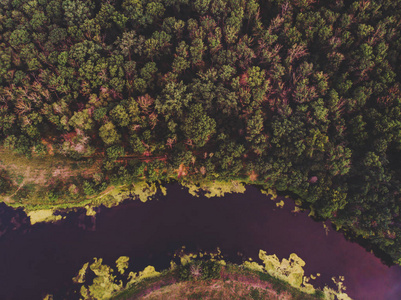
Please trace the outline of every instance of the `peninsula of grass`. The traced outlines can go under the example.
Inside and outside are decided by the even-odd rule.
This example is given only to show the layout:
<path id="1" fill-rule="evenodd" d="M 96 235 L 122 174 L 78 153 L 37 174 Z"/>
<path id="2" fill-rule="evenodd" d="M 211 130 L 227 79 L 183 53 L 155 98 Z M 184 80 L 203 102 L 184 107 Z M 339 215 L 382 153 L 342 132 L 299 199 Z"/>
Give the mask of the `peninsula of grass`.
<path id="1" fill-rule="evenodd" d="M 112 297 L 111 299 L 119 300 L 148 299 L 265 299 L 297 299 L 301 300 L 324 299 L 324 295 L 322 291 L 318 290 L 312 295 L 303 292 L 284 281 L 265 273 L 245 268 L 241 266 L 230 263 L 226 265 L 217 267 L 218 272 L 205 274 L 207 275 L 202 274 L 202 264 L 191 264 L 188 266 L 182 266 L 176 269 L 162 272 L 160 276 L 146 279 Z M 209 269 L 219 264 L 209 264 Z"/>
<path id="2" fill-rule="evenodd" d="M 253 260 L 245 261 L 240 265 L 224 261 L 219 249 L 214 253 L 199 252 L 198 254 L 186 254 L 184 246 L 179 253 L 177 252 L 170 264 L 170 268 L 157 272 L 154 266 L 148 266 L 139 272 L 129 271 L 133 269 L 129 263 L 130 257 L 122 256 L 117 259 L 114 265 L 103 264 L 103 258 L 94 258 L 92 262 L 85 263 L 73 279 L 75 286 L 74 290 L 80 293 L 82 299 L 93 299 L 97 300 L 116 299 L 122 300 L 139 299 L 298 299 L 307 300 L 311 299 L 352 300 L 345 292 L 344 279 L 341 275 L 338 279 L 332 278 L 338 288 L 335 290 L 327 286 L 322 289 L 315 288 L 309 281 L 314 279 L 321 274 L 306 276 L 304 270 L 305 262 L 293 252 L 288 258 L 278 259 L 277 255 L 269 255 L 263 250 L 259 250 L 259 258 L 262 262 L 262 265 Z"/>

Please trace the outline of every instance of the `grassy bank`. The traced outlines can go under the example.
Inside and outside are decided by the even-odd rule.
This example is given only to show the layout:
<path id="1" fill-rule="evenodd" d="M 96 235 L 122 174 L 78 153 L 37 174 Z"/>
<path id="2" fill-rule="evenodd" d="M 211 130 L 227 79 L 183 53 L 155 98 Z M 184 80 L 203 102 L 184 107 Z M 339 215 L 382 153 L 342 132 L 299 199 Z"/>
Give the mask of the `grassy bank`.
<path id="1" fill-rule="evenodd" d="M 291 254 L 288 259 L 279 260 L 276 255 L 267 255 L 265 251 L 260 250 L 259 257 L 263 264 L 252 261 L 246 261 L 240 265 L 225 262 L 220 252 L 212 253 L 185 254 L 184 247 L 175 257 L 169 269 L 158 272 L 153 266 L 147 266 L 142 272 L 129 272 L 129 258 L 124 256 L 117 259 L 115 267 L 102 264 L 104 260 L 95 258 L 92 263 L 85 263 L 73 281 L 81 286 L 74 288 L 80 292 L 82 298 L 99 300 L 112 299 L 120 300 L 141 299 L 297 299 L 301 300 L 318 299 L 333 299 L 351 300 L 344 291 L 343 278 L 338 279 L 336 291 L 325 286 L 323 290 L 315 288 L 309 281 L 316 278 L 312 275 L 308 277 L 304 275 L 305 262 L 295 254 Z"/>
<path id="2" fill-rule="evenodd" d="M 136 285 L 112 297 L 112 299 L 120 300 L 137 299 L 297 299 L 301 300 L 316 299 L 324 299 L 324 294 L 319 291 L 312 295 L 307 294 L 293 287 L 284 281 L 264 273 L 252 270 L 233 264 L 228 264 L 225 266 L 220 266 L 217 278 L 197 278 L 195 277 L 183 278 L 182 273 L 186 271 L 183 267 L 173 270 L 166 271 L 157 277 L 147 279 Z"/>
<path id="3" fill-rule="evenodd" d="M 0 200 L 8 205 L 16 208 L 21 207 L 30 215 L 33 222 L 50 221 L 58 220 L 53 216 L 49 215 L 49 211 L 68 210 L 86 207 L 91 214 L 92 208 L 102 205 L 109 207 L 117 205 L 127 198 L 137 199 L 144 202 L 158 193 L 166 194 L 165 183 L 178 182 L 188 189 L 189 194 L 196 196 L 202 192 L 207 197 L 222 196 L 227 193 L 244 193 L 246 184 L 261 184 L 253 177 L 220 179 L 216 174 L 203 175 L 189 172 L 187 167 L 181 164 L 177 169 L 171 168 L 158 171 L 158 176 L 152 173 L 152 161 L 144 162 L 139 162 L 133 158 L 129 162 L 132 172 L 127 171 L 126 166 L 122 166 L 121 162 L 112 162 L 113 168 L 107 171 L 101 160 L 93 159 L 72 160 L 59 155 L 33 155 L 29 158 L 0 147 L 0 177 L 5 183 L 5 188 L 0 191 Z M 269 193 L 274 194 L 270 189 Z"/>

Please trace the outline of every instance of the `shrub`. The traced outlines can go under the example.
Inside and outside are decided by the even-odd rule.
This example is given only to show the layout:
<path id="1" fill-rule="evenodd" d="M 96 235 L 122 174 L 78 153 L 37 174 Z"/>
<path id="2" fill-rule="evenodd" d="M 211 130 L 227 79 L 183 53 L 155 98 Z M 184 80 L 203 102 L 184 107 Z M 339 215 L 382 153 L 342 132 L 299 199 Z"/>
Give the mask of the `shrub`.
<path id="1" fill-rule="evenodd" d="M 9 174 L 4 170 L 0 170 L 0 194 L 4 194 L 10 190 L 12 186 L 12 183 L 9 177 Z"/>
<path id="2" fill-rule="evenodd" d="M 195 261 L 179 267 L 179 276 L 180 280 L 192 280 L 201 279 L 203 280 L 216 279 L 220 278 L 220 274 L 221 266 L 218 262 L 212 261 Z"/>
<path id="3" fill-rule="evenodd" d="M 85 195 L 89 195 L 88 196 L 92 195 L 96 193 L 95 186 L 94 184 L 90 182 L 85 180 L 83 184 L 83 188 Z"/>

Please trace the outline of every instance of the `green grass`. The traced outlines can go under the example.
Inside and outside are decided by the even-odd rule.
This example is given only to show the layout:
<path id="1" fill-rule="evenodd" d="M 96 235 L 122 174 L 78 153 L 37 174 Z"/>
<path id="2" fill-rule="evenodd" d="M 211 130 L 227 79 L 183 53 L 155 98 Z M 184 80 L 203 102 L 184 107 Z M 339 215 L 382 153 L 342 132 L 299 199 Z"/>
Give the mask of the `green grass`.
<path id="1" fill-rule="evenodd" d="M 133 286 L 120 292 L 111 299 L 117 300 L 130 299 L 134 299 L 144 291 L 150 288 L 154 285 L 157 285 L 161 287 L 167 286 L 174 282 L 176 282 L 179 275 L 178 270 L 170 270 L 166 271 L 162 271 L 160 276 L 156 277 L 148 278 L 145 279 Z"/>
<path id="2" fill-rule="evenodd" d="M 100 165 L 93 159 L 75 161 L 59 155 L 33 156 L 29 158 L 0 147 L 1 159 L 0 168 L 5 168 L 13 185 L 8 192 L 1 194 L 0 200 L 13 207 L 23 207 L 27 211 L 47 209 L 71 209 L 83 207 L 87 205 L 97 206 L 104 205 L 109 207 L 118 205 L 133 187 L 120 176 L 111 176 L 110 181 L 94 184 L 93 175 L 100 172 Z M 210 196 L 220 196 L 234 191 L 231 182 L 234 178 L 228 179 L 224 182 L 218 180 L 211 174 L 209 178 L 190 176 L 178 180 L 176 171 L 171 170 L 167 173 L 163 173 L 163 182 L 179 182 L 187 187 L 199 185 L 209 190 L 205 193 Z M 131 178 L 137 186 L 150 180 L 140 174 Z M 140 196 L 141 201 L 146 201 L 147 194 L 138 190 L 134 193 Z M 245 177 L 236 179 L 243 184 L 247 184 L 249 180 Z M 78 194 L 69 190 L 69 186 L 76 186 Z M 66 172 L 72 176 L 65 177 Z M 118 181 L 111 181 L 115 177 Z M 255 180 L 252 184 L 259 184 Z M 158 179 L 157 186 L 161 185 Z"/>
<path id="3" fill-rule="evenodd" d="M 224 299 L 234 291 L 236 294 L 241 295 L 240 299 L 252 299 L 256 300 L 263 299 L 268 299 L 269 290 L 273 290 L 279 293 L 286 293 L 291 295 L 291 299 L 302 300 L 307 300 L 324 299 L 323 293 L 319 290 L 313 295 L 307 294 L 291 286 L 287 283 L 279 279 L 263 273 L 243 268 L 237 265 L 229 263 L 226 267 L 221 267 L 221 277 L 217 278 L 215 273 L 210 277 L 204 279 L 198 278 L 199 279 L 190 278 L 187 271 L 190 267 L 190 264 L 186 266 L 180 266 L 173 270 L 164 271 L 160 276 L 154 278 L 146 279 L 133 286 L 118 293 L 111 299 L 121 300 L 136 299 L 147 294 L 158 291 L 163 295 L 163 288 L 169 287 L 167 293 L 171 295 L 175 293 L 179 288 L 184 289 L 181 284 L 185 284 L 186 294 L 187 299 L 204 299 L 206 296 L 212 299 Z M 270 285 L 271 289 L 259 288 L 260 282 Z M 221 287 L 218 291 L 210 287 L 217 284 Z M 255 283 L 255 287 L 249 287 L 253 282 Z M 241 281 L 245 283 L 241 285 Z"/>

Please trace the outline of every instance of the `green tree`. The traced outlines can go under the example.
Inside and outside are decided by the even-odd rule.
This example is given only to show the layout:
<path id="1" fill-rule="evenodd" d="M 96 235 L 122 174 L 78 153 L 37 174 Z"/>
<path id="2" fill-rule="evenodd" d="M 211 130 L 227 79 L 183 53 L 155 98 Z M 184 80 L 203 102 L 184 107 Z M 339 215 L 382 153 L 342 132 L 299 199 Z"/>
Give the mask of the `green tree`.
<path id="1" fill-rule="evenodd" d="M 204 110 L 201 104 L 195 104 L 190 107 L 189 115 L 185 119 L 182 128 L 184 134 L 186 138 L 192 141 L 197 147 L 201 147 L 205 145 L 210 138 L 216 131 L 216 124 L 215 120 L 209 117 Z"/>
<path id="2" fill-rule="evenodd" d="M 115 124 L 117 124 L 122 127 L 127 127 L 130 122 L 129 116 L 124 107 L 125 106 L 120 105 L 116 105 L 110 112 L 110 115 Z"/>
<path id="3" fill-rule="evenodd" d="M 93 125 L 93 121 L 91 117 L 88 109 L 86 109 L 84 110 L 79 112 L 75 112 L 74 114 L 69 121 L 69 125 L 74 127 L 75 128 L 84 130 L 88 130 L 92 129 Z"/>
<path id="4" fill-rule="evenodd" d="M 28 31 L 24 29 L 16 29 L 11 33 L 9 42 L 12 47 L 17 48 L 21 45 L 22 45 L 26 44 L 30 42 L 30 35 Z"/>
<path id="5" fill-rule="evenodd" d="M 110 121 L 108 122 L 99 128 L 99 135 L 105 144 L 108 145 L 114 144 L 119 142 L 120 141 L 120 137 L 116 129 L 114 124 Z"/>
<path id="6" fill-rule="evenodd" d="M 114 160 L 118 159 L 120 157 L 124 156 L 125 152 L 123 147 L 118 145 L 114 145 L 112 146 L 107 148 L 106 150 L 107 156 L 109 159 Z"/>

